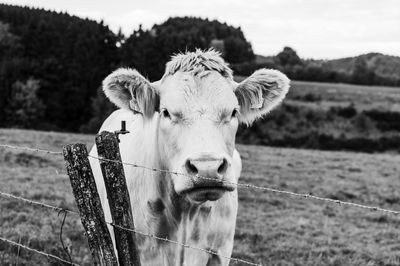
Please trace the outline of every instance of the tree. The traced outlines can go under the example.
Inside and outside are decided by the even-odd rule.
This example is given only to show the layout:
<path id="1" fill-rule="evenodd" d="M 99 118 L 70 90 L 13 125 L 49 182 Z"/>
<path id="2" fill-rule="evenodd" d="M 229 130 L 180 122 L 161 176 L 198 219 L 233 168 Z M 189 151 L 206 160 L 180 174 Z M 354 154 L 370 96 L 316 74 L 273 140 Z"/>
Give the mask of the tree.
<path id="1" fill-rule="evenodd" d="M 81 126 L 79 131 L 85 133 L 97 133 L 105 119 L 117 108 L 105 97 L 102 87 L 99 87 L 97 91 L 96 96 L 91 99 L 92 118 L 90 119 L 88 123 Z"/>
<path id="2" fill-rule="evenodd" d="M 367 63 L 365 59 L 361 57 L 357 57 L 355 61 L 353 70 L 352 75 L 352 82 L 358 84 L 372 85 L 374 83 L 375 77 L 375 73 L 368 68 Z"/>
<path id="3" fill-rule="evenodd" d="M 2 58 L 6 56 L 11 53 L 13 53 L 20 48 L 20 43 L 18 42 L 19 38 L 10 32 L 10 25 L 5 23 L 0 22 L 0 57 Z"/>
<path id="4" fill-rule="evenodd" d="M 127 38 L 126 42 L 122 46 L 122 60 L 124 64 L 133 67 L 137 69 L 152 80 L 156 80 L 160 78 L 164 71 L 165 63 L 169 60 L 171 55 L 181 52 L 192 51 L 197 48 L 206 49 L 216 45 L 221 48 L 223 47 L 223 55 L 226 61 L 230 63 L 239 63 L 253 60 L 254 56 L 251 45 L 245 38 L 242 30 L 217 21 L 192 17 L 175 17 L 170 19 L 159 25 L 155 25 L 149 30 L 144 30 L 140 28 Z"/>
<path id="5" fill-rule="evenodd" d="M 22 70 L 26 68 L 27 62 L 20 58 L 21 51 L 21 47 L 20 40 L 17 36 L 11 33 L 10 29 L 10 25 L 5 23 L 0 22 L 0 126 L 5 126 L 6 119 L 5 110 L 8 103 L 7 100 L 10 96 L 11 91 L 11 87 L 17 78 L 24 78 L 23 75 Z"/>
<path id="6" fill-rule="evenodd" d="M 42 101 L 38 98 L 37 93 L 39 89 L 39 80 L 29 79 L 24 83 L 20 81 L 16 81 L 12 86 L 11 96 L 9 99 L 9 104 L 6 108 L 5 112 L 6 116 L 7 125 L 12 127 L 31 128 L 36 128 L 38 124 L 43 117 L 45 107 Z"/>
<path id="7" fill-rule="evenodd" d="M 300 65 L 302 64 L 302 62 L 301 58 L 297 55 L 296 51 L 289 47 L 284 47 L 283 51 L 280 52 L 276 57 L 277 63 L 281 65 L 282 66 L 291 65 L 289 66 Z"/>
<path id="8" fill-rule="evenodd" d="M 213 39 L 212 41 L 211 39 L 210 47 L 217 51 L 221 53 L 222 56 L 225 56 L 226 52 L 225 51 L 225 44 L 224 40 L 217 39 Z"/>
<path id="9" fill-rule="evenodd" d="M 225 42 L 225 59 L 230 63 L 237 63 L 246 62 L 254 59 L 254 54 L 252 49 L 250 43 L 243 41 L 240 37 L 230 36 L 225 39 L 224 44 Z"/>
<path id="10" fill-rule="evenodd" d="M 19 80 L 26 80 L 31 77 L 36 80 L 40 80 L 40 88 L 36 93 L 46 107 L 42 125 L 46 125 L 46 129 L 76 131 L 90 119 L 90 100 L 96 93 L 96 89 L 110 72 L 117 67 L 120 61 L 118 43 L 122 42 L 122 36 L 114 34 L 104 23 L 83 19 L 63 13 L 58 13 L 41 9 L 22 7 L 0 4 L 0 21 L 11 26 L 5 27 L 0 24 L 0 55 L 5 55 L 0 61 L 0 125 L 4 124 L 3 108 L 5 99 L 9 99 L 12 84 Z M 3 40 L 2 36 L 6 36 L 7 41 L 19 44 L 18 49 L 11 53 L 2 49 Z M 18 47 L 13 45 L 7 47 Z"/>

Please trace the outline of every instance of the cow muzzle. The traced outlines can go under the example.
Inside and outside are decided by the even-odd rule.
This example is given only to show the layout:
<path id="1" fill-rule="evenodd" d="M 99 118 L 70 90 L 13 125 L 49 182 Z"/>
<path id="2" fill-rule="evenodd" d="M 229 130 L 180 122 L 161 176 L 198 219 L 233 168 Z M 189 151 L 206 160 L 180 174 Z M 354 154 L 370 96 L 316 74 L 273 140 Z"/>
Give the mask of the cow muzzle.
<path id="1" fill-rule="evenodd" d="M 180 193 L 185 194 L 192 200 L 197 202 L 214 201 L 222 197 L 225 192 L 233 191 L 235 187 L 233 183 L 228 181 L 227 175 L 231 167 L 231 164 L 227 158 L 223 156 L 201 155 L 200 156 L 192 157 L 186 160 L 184 167 L 185 174 L 189 175 L 192 180 L 191 184 Z"/>

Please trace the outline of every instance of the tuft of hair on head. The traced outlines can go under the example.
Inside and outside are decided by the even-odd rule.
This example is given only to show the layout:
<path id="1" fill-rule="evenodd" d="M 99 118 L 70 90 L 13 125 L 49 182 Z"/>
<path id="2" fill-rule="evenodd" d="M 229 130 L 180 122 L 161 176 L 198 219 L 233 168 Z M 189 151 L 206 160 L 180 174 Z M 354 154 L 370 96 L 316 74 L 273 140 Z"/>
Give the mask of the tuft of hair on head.
<path id="1" fill-rule="evenodd" d="M 232 71 L 229 66 L 224 60 L 221 56 L 221 53 L 217 51 L 212 48 L 205 50 L 197 49 L 193 52 L 180 53 L 173 55 L 170 61 L 166 65 L 165 75 L 164 73 L 163 79 L 168 76 L 172 75 L 179 71 L 185 72 L 189 72 L 196 76 L 206 71 L 215 71 L 219 73 L 224 77 L 233 80 L 233 76 Z"/>

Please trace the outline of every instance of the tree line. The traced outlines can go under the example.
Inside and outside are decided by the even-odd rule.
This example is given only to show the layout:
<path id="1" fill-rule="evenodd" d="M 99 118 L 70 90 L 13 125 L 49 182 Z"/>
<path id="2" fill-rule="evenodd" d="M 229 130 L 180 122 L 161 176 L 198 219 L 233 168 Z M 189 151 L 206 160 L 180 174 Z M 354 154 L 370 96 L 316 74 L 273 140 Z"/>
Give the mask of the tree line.
<path id="1" fill-rule="evenodd" d="M 94 131 L 99 125 L 99 121 L 114 108 L 104 100 L 100 89 L 101 81 L 113 70 L 121 66 L 135 67 L 151 80 L 159 79 L 164 71 L 164 66 L 172 54 L 197 48 L 205 49 L 215 45 L 220 48 L 228 62 L 237 63 L 252 60 L 254 56 L 251 46 L 240 29 L 212 20 L 189 17 L 171 18 L 149 30 L 137 29 L 128 37 L 112 32 L 105 23 L 80 18 L 67 14 L 26 7 L 22 7 L 0 4 L 0 127 L 16 127 L 63 131 Z"/>
<path id="2" fill-rule="evenodd" d="M 84 132 L 95 132 L 105 118 L 115 107 L 105 99 L 100 87 L 102 81 L 110 72 L 119 67 L 126 66 L 135 68 L 152 81 L 159 79 L 163 74 L 165 64 L 173 53 L 189 51 L 199 48 L 206 49 L 212 47 L 220 51 L 225 59 L 232 67 L 236 75 L 248 75 L 258 68 L 264 67 L 280 69 L 293 79 L 317 81 L 344 82 L 369 84 L 400 85 L 400 80 L 382 78 L 371 71 L 361 59 L 355 65 L 354 70 L 348 73 L 326 69 L 321 61 L 301 59 L 292 48 L 286 47 L 279 54 L 259 60 L 259 56 L 255 55 L 250 44 L 246 39 L 240 27 L 234 27 L 218 21 L 191 17 L 173 17 L 147 30 L 140 27 L 127 37 L 120 32 L 114 34 L 103 21 L 98 22 L 62 13 L 33 8 L 0 4 L 0 127 L 14 127 L 61 131 Z"/>

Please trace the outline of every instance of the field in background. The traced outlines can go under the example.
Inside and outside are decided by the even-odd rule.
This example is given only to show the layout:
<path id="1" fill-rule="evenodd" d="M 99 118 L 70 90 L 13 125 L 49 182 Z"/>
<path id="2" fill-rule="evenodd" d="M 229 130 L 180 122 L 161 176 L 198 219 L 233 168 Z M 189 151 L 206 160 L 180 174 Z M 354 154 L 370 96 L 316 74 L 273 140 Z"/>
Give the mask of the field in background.
<path id="1" fill-rule="evenodd" d="M 356 109 L 360 111 L 375 109 L 383 111 L 400 112 L 400 88 L 396 87 L 372 86 L 354 85 L 348 84 L 328 83 L 314 82 L 292 81 L 288 99 L 292 102 L 307 102 L 305 105 L 317 108 L 322 108 L 326 110 L 330 107 L 335 106 L 340 106 L 344 107 L 353 104 Z"/>
<path id="2" fill-rule="evenodd" d="M 400 153 L 400 88 L 326 83 L 292 81 L 290 90 L 282 105 L 275 109 L 262 120 L 257 121 L 251 128 L 241 127 L 238 133 L 238 143 L 285 147 L 326 150 L 336 150 L 359 151 L 372 153 L 377 152 Z M 235 77 L 239 82 L 244 77 Z"/>
<path id="3" fill-rule="evenodd" d="M 233 256 L 269 265 L 400 265 L 400 217 L 379 212 L 372 212 L 350 207 L 346 207 L 249 189 L 239 188 L 239 210 Z M 371 154 L 302 150 L 238 145 L 243 159 L 243 172 L 240 182 L 272 187 L 302 193 L 311 193 L 319 196 L 371 205 L 378 205 L 389 209 L 400 210 L 400 156 L 387 154 Z M 6 149 L 0 148 L 0 191 L 11 193 L 34 200 L 68 208 L 76 209 L 68 179 L 65 172 L 62 156 Z M 29 246 L 66 258 L 59 241 L 59 230 L 63 218 L 54 212 L 0 197 L 0 235 Z M 58 151 L 66 144 L 80 142 L 92 145 L 94 136 L 87 135 L 69 134 L 3 129 L 0 133 L 0 143 L 34 147 Z M 71 255 L 76 263 L 90 266 L 90 256 L 79 219 L 68 214 L 63 230 L 64 242 L 71 246 Z M 57 265 L 48 263 L 46 258 L 8 245 L 0 241 L 0 265 L 15 265 L 18 259 L 20 265 Z"/>

